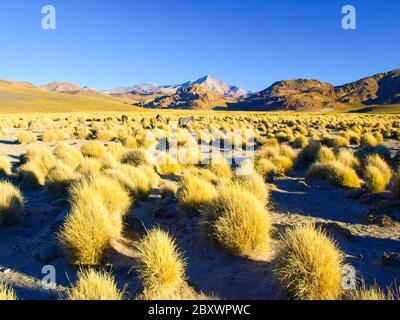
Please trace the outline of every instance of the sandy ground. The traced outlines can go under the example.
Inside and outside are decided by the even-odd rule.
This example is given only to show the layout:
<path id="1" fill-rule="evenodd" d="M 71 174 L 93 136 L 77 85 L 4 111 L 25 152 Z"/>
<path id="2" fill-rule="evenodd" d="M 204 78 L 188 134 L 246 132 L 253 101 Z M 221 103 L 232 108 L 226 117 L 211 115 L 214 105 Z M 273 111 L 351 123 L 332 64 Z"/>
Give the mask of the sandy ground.
<path id="1" fill-rule="evenodd" d="M 177 199 L 160 199 L 159 190 L 154 190 L 148 200 L 135 204 L 126 218 L 126 230 L 124 238 L 113 244 L 108 256 L 108 262 L 121 288 L 126 285 L 127 297 L 131 297 L 140 291 L 140 283 L 135 272 L 136 258 L 134 243 L 144 232 L 155 225 L 167 230 L 176 238 L 178 247 L 182 250 L 186 258 L 188 283 L 198 291 L 224 299 L 275 299 L 286 298 L 273 274 L 275 249 L 267 256 L 258 259 L 232 256 L 213 242 L 206 234 L 201 217 L 185 215 L 177 211 Z M 346 255 L 346 262 L 354 266 L 359 274 L 372 285 L 375 281 L 384 287 L 400 276 L 399 267 L 384 266 L 381 261 L 384 252 L 400 251 L 400 229 L 398 225 L 383 227 L 366 222 L 365 215 L 371 207 L 348 197 L 348 191 L 330 186 L 320 181 L 304 183 L 304 171 L 296 170 L 288 177 L 277 179 L 271 186 L 271 196 L 272 204 L 271 213 L 275 227 L 273 249 L 278 244 L 279 235 L 287 226 L 311 220 L 326 225 L 333 222 L 327 230 L 336 240 Z M 23 192 L 26 199 L 27 216 L 22 224 L 0 229 L 0 278 L 11 282 L 20 299 L 57 299 L 65 292 L 65 288 L 76 279 L 76 268 L 68 266 L 58 245 L 56 234 L 60 227 L 68 210 L 68 203 L 66 199 L 49 196 L 45 189 L 37 192 Z M 7 137 L 0 138 L 0 155 L 6 155 L 17 164 L 20 156 L 26 151 L 27 146 L 14 143 L 16 132 L 11 132 Z M 43 265 L 53 265 L 57 272 L 57 288 L 53 290 L 44 290 L 41 283 Z M 78 146 L 80 142 L 70 141 Z"/>

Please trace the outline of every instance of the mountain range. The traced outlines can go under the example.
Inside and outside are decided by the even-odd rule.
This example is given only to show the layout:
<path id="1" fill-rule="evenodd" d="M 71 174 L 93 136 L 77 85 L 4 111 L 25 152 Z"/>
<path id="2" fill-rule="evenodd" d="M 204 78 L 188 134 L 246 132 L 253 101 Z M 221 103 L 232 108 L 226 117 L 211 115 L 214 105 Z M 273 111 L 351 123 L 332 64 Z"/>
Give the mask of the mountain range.
<path id="1" fill-rule="evenodd" d="M 210 75 L 208 75 L 194 81 L 189 81 L 182 84 L 174 85 L 161 85 L 150 83 L 139 84 L 132 87 L 122 87 L 110 90 L 104 91 L 104 93 L 112 95 L 131 94 L 151 94 L 172 95 L 177 93 L 189 87 L 196 85 L 200 85 L 212 93 L 228 98 L 232 98 L 237 99 L 250 94 L 251 92 L 238 87 L 229 85 L 221 81 Z"/>
<path id="2" fill-rule="evenodd" d="M 17 110 L 21 104 L 24 108 L 29 105 L 35 106 L 40 112 L 43 108 L 51 112 L 53 104 L 57 106 L 56 111 L 80 109 L 82 105 L 86 106 L 91 110 L 95 110 L 97 104 L 99 111 L 114 110 L 133 110 L 137 107 L 155 109 L 190 109 L 211 110 L 215 109 L 257 111 L 334 111 L 379 108 L 396 108 L 400 110 L 400 68 L 392 71 L 380 73 L 360 80 L 339 86 L 317 80 L 303 79 L 278 81 L 260 92 L 252 92 L 225 83 L 209 75 L 194 81 L 190 81 L 177 85 L 140 84 L 130 87 L 113 89 L 105 91 L 97 91 L 88 87 L 81 87 L 74 84 L 63 82 L 53 82 L 39 87 L 27 82 L 0 80 L 0 112 L 3 106 L 7 106 L 7 110 Z"/>
<path id="3" fill-rule="evenodd" d="M 354 82 L 339 86 L 334 85 L 316 80 L 299 79 L 295 80 L 286 80 L 277 82 L 266 89 L 248 97 L 239 103 L 236 107 L 241 108 L 255 108 L 259 110 L 295 110 L 310 111 L 333 110 L 341 110 L 353 105 L 390 105 L 400 103 L 400 68 L 392 71 L 377 74 Z"/>

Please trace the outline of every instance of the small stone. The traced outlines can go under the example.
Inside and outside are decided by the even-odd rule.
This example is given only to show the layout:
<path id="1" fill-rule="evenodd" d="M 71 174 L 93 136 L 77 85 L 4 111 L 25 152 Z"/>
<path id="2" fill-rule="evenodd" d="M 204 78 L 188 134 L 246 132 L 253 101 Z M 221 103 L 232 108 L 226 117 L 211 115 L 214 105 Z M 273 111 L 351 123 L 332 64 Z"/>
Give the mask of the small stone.
<path id="1" fill-rule="evenodd" d="M 337 223 L 332 222 L 328 223 L 320 222 L 316 224 L 317 227 L 321 227 L 324 230 L 329 233 L 338 235 L 348 240 L 354 240 L 355 238 L 354 236 L 349 229 L 346 228 L 341 226 Z"/>
<path id="2" fill-rule="evenodd" d="M 42 262 L 47 264 L 55 259 L 59 256 L 59 249 L 56 245 L 50 244 L 44 244 L 35 250 L 33 254 L 34 257 L 37 261 Z"/>
<path id="3" fill-rule="evenodd" d="M 383 194 L 379 193 L 365 193 L 359 198 L 359 202 L 362 204 L 373 204 L 381 201 L 386 199 L 386 198 Z"/>
<path id="4" fill-rule="evenodd" d="M 396 267 L 400 267 L 400 253 L 398 252 L 384 252 L 381 260 L 382 264 L 387 266 Z"/>
<path id="5" fill-rule="evenodd" d="M 382 227 L 389 227 L 394 225 L 395 223 L 393 219 L 390 216 L 384 215 L 368 214 L 366 217 L 368 223 L 372 224 L 376 224 Z"/>
<path id="6" fill-rule="evenodd" d="M 2 267 L 1 266 L 0 271 L 1 273 L 5 273 L 6 274 L 11 272 L 11 269 Z"/>
<path id="7" fill-rule="evenodd" d="M 350 191 L 349 191 L 346 196 L 349 199 L 353 199 L 357 200 L 361 198 L 367 191 L 363 189 L 355 189 Z"/>

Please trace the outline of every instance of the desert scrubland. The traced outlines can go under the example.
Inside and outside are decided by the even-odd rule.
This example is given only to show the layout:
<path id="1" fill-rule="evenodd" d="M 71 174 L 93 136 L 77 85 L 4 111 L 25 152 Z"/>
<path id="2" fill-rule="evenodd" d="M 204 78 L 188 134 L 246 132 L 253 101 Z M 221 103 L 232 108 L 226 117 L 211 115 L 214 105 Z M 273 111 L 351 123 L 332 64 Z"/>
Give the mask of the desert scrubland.
<path id="1" fill-rule="evenodd" d="M 399 155 L 400 117 L 396 115 L 285 113 L 141 111 L 121 113 L 1 114 L 0 121 L 0 299 L 265 299 L 335 300 L 340 299 L 398 299 L 397 283 L 400 267 L 400 182 Z M 50 269 L 56 272 L 55 285 L 49 289 L 42 284 Z"/>

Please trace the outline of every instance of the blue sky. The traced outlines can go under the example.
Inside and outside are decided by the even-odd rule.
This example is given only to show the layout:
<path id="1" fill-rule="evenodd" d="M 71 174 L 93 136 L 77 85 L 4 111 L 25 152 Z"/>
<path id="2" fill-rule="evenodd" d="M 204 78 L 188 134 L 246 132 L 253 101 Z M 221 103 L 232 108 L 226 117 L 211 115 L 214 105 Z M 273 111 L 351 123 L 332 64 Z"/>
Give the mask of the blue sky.
<path id="1" fill-rule="evenodd" d="M 38 84 L 59 80 L 104 89 L 146 82 L 173 84 L 196 79 L 206 74 L 211 74 L 229 83 L 253 90 L 261 90 L 280 79 L 311 78 L 340 84 L 376 73 L 400 67 L 400 0 L 323 0 L 282 0 L 278 1 L 262 0 L 184 0 L 45 0 L 1 0 L 0 5 L 0 79 L 25 80 Z M 41 28 L 41 7 L 47 4 L 55 5 L 57 12 L 57 30 L 45 31 Z M 341 8 L 348 3 L 357 8 L 357 30 L 342 30 L 341 25 Z"/>

